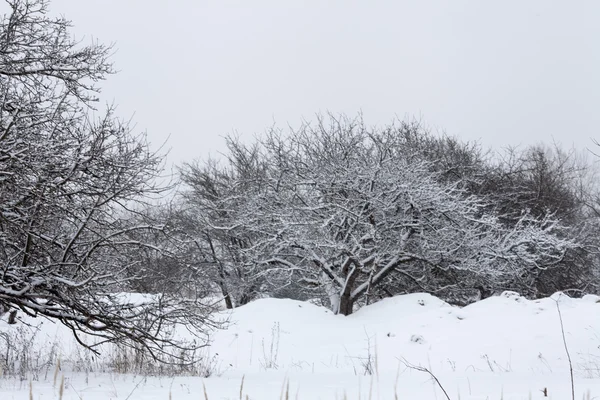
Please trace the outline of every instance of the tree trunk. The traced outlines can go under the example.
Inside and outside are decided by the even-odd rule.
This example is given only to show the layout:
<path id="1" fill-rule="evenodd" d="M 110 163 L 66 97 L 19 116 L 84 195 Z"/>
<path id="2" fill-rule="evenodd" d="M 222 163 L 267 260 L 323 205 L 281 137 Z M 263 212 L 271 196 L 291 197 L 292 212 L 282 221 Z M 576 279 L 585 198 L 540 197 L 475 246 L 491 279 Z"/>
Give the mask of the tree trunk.
<path id="1" fill-rule="evenodd" d="M 353 310 L 353 306 L 356 298 L 353 298 L 352 293 L 359 270 L 358 265 L 353 265 L 352 269 L 347 273 L 345 284 L 340 293 L 340 298 L 339 313 L 346 316 L 352 314 Z M 349 263 L 353 261 L 349 259 Z"/>
<path id="2" fill-rule="evenodd" d="M 16 324 L 16 322 L 17 310 L 11 310 L 9 314 L 8 323 L 9 324 Z"/>
<path id="3" fill-rule="evenodd" d="M 352 314 L 353 310 L 354 301 L 350 295 L 351 294 L 344 294 L 340 297 L 339 310 L 339 314 L 341 314 L 345 316 Z"/>
<path id="4" fill-rule="evenodd" d="M 225 303 L 227 309 L 233 309 L 233 304 L 226 282 L 226 273 L 223 264 L 219 258 L 218 258 L 210 235 L 205 232 L 205 235 L 209 244 L 212 254 L 214 260 L 217 266 L 218 270 L 218 274 L 220 279 L 218 283 L 224 297 Z M 201 248 L 196 240 L 196 245 L 200 250 Z"/>
<path id="5" fill-rule="evenodd" d="M 230 294 L 229 294 L 225 285 L 220 285 L 222 293 L 223 294 L 226 307 L 226 309 L 233 309 L 233 305 Z"/>

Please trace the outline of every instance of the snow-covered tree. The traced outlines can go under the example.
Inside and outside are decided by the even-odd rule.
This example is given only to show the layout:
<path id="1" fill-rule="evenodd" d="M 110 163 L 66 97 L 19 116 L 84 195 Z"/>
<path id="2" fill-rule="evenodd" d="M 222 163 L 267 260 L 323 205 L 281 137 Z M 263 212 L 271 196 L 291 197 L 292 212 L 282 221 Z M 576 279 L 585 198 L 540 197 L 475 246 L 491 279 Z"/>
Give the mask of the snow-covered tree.
<path id="1" fill-rule="evenodd" d="M 269 202 L 263 197 L 268 192 L 265 186 L 265 167 L 257 146 L 243 146 L 231 137 L 227 143 L 229 150 L 227 165 L 222 165 L 212 159 L 203 164 L 185 164 L 181 169 L 181 177 L 187 189 L 184 193 L 180 216 L 189 240 L 193 241 L 196 253 L 202 257 L 205 266 L 204 277 L 214 283 L 223 296 L 227 308 L 243 305 L 261 295 L 264 290 L 264 276 L 261 272 L 260 265 L 255 262 L 263 248 L 261 244 L 265 237 L 262 231 L 263 222 L 256 210 Z"/>
<path id="2" fill-rule="evenodd" d="M 26 313 L 55 319 L 70 327 L 79 340 L 86 340 L 78 334 L 84 332 L 109 341 L 136 343 L 154 352 L 160 352 L 164 344 L 175 344 L 169 337 L 162 335 L 161 330 L 166 324 L 184 322 L 199 325 L 205 322 L 208 310 L 196 301 L 165 295 L 147 297 L 144 301 L 129 302 L 116 292 L 129 290 L 139 268 L 139 260 L 130 256 L 139 251 L 161 252 L 160 248 L 139 238 L 163 230 L 164 224 L 151 218 L 138 218 L 143 204 L 166 189 L 160 182 L 162 157 L 150 150 L 144 136 L 134 134 L 127 125 L 116 118 L 112 109 L 94 114 L 93 106 L 99 89 L 96 85 L 114 71 L 108 59 L 110 48 L 96 43 L 86 46 L 75 41 L 69 33 L 70 21 L 48 16 L 48 3 L 44 0 L 8 0 L 9 12 L 0 17 L 0 302 L 4 309 L 19 309 Z"/>
<path id="3" fill-rule="evenodd" d="M 333 311 L 348 315 L 357 301 L 368 301 L 370 295 L 390 274 L 404 274 L 417 281 L 426 279 L 428 271 L 466 271 L 472 280 L 500 282 L 522 277 L 530 269 L 542 269 L 561 260 L 575 244 L 555 234 L 560 228 L 558 222 L 547 216 L 537 218 L 525 213 L 511 226 L 503 225 L 480 198 L 472 195 L 455 182 L 448 182 L 440 177 L 429 161 L 411 155 L 398 143 L 395 129 L 369 129 L 360 121 L 322 117 L 315 126 L 307 124 L 288 134 L 273 131 L 260 141 L 260 154 L 266 164 L 261 192 L 252 200 L 253 192 L 247 192 L 245 202 L 259 204 L 252 210 L 253 220 L 261 225 L 262 248 L 254 262 L 264 267 L 261 271 L 271 279 L 293 274 L 299 281 L 325 291 Z"/>

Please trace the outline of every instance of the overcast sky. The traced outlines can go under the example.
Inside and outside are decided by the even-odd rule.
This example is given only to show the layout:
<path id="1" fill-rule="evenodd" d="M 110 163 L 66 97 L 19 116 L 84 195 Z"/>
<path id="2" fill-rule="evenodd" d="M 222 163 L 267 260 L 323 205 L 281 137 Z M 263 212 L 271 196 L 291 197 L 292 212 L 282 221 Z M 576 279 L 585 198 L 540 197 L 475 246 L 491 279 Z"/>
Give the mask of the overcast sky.
<path id="1" fill-rule="evenodd" d="M 171 162 L 188 161 L 223 149 L 222 135 L 235 131 L 248 137 L 272 125 L 297 125 L 301 118 L 313 118 L 316 112 L 329 111 L 354 115 L 361 110 L 369 124 L 386 124 L 396 116 L 422 119 L 430 128 L 495 147 L 555 140 L 568 146 L 591 147 L 591 138 L 600 138 L 600 1 L 502 0 L 391 1 L 361 0 L 267 1 L 139 0 L 53 0 L 51 10 L 73 20 L 77 37 L 115 43 L 114 63 L 120 73 L 104 84 L 104 98 L 118 104 L 120 116 L 133 117 L 138 129 L 145 129 L 156 146 L 168 138 Z"/>

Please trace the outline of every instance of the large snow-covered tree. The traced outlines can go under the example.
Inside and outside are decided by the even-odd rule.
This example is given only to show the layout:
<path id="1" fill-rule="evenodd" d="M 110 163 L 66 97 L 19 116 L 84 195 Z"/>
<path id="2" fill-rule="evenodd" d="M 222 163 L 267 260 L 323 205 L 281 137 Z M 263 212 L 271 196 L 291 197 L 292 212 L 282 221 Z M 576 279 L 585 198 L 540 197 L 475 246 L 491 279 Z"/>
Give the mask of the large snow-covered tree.
<path id="1" fill-rule="evenodd" d="M 136 343 L 157 353 L 167 344 L 177 344 L 160 332 L 166 324 L 183 322 L 200 325 L 206 321 L 207 310 L 196 301 L 164 295 L 148 296 L 142 301 L 130 302 L 116 292 L 128 290 L 140 267 L 139 260 L 131 256 L 140 250 L 161 252 L 159 246 L 139 239 L 163 231 L 163 223 L 153 218 L 140 218 L 140 211 L 150 199 L 166 189 L 161 183 L 162 157 L 151 150 L 143 135 L 135 135 L 127 124 L 116 118 L 112 109 L 103 113 L 93 108 L 99 89 L 97 84 L 114 71 L 108 59 L 110 48 L 96 43 L 85 46 L 75 41 L 69 33 L 70 21 L 48 16 L 48 2 L 44 0 L 7 0 L 8 13 L 0 17 L 0 304 L 5 311 L 19 309 L 26 313 L 55 319 L 70 327 L 82 342 L 81 331 L 107 340 Z"/>
<path id="2" fill-rule="evenodd" d="M 286 134 L 274 130 L 261 139 L 255 152 L 262 158 L 260 190 L 240 192 L 247 211 L 230 226 L 253 227 L 260 234 L 254 244 L 253 264 L 258 272 L 274 283 L 293 275 L 297 281 L 323 290 L 333 310 L 346 315 L 352 313 L 356 302 L 367 302 L 375 290 L 393 273 L 425 284 L 430 271 L 457 271 L 474 283 L 508 281 L 526 277 L 531 269 L 541 269 L 560 261 L 575 244 L 557 234 L 561 226 L 549 216 L 535 217 L 524 212 L 513 225 L 503 224 L 484 200 L 469 193 L 458 181 L 445 179 L 430 160 L 408 151 L 397 130 L 407 128 L 369 129 L 359 120 L 328 117 Z M 252 183 L 238 174 L 238 182 Z"/>

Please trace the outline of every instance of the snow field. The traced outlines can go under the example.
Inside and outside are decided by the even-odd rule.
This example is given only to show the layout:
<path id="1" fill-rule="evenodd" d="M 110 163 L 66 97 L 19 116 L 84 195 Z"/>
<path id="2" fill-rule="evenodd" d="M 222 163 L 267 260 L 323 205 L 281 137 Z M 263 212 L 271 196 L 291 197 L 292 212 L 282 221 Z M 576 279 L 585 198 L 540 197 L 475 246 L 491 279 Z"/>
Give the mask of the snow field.
<path id="1" fill-rule="evenodd" d="M 123 374 L 114 372 L 118 354 L 107 350 L 98 358 L 77 347 L 66 328 L 47 321 L 28 319 L 24 321 L 39 327 L 34 336 L 29 333 L 34 328 L 0 322 L 0 357 L 6 357 L 7 351 L 21 351 L 18 361 L 26 364 L 20 372 L 18 364 L 0 380 L 0 399 L 30 399 L 30 388 L 34 399 L 59 399 L 60 379 L 64 376 L 64 399 L 247 399 L 264 400 L 285 398 L 296 399 L 446 399 L 445 395 L 429 374 L 407 367 L 411 365 L 427 368 L 437 377 L 451 399 L 571 399 L 569 368 L 562 337 L 557 303 L 563 316 L 565 336 L 573 363 L 577 399 L 594 398 L 600 393 L 600 297 L 595 296 L 573 299 L 561 294 L 535 301 L 526 300 L 514 293 L 508 292 L 462 308 L 453 307 L 428 294 L 414 294 L 394 297 L 363 308 L 348 317 L 334 315 L 327 309 L 303 302 L 278 299 L 262 299 L 221 315 L 228 320 L 226 329 L 213 332 L 211 347 L 205 348 L 203 374 L 211 377 L 182 376 L 173 371 L 160 375 Z M 6 340 L 11 337 L 13 349 L 7 350 Z M 61 371 L 56 372 L 57 359 L 61 359 Z"/>

